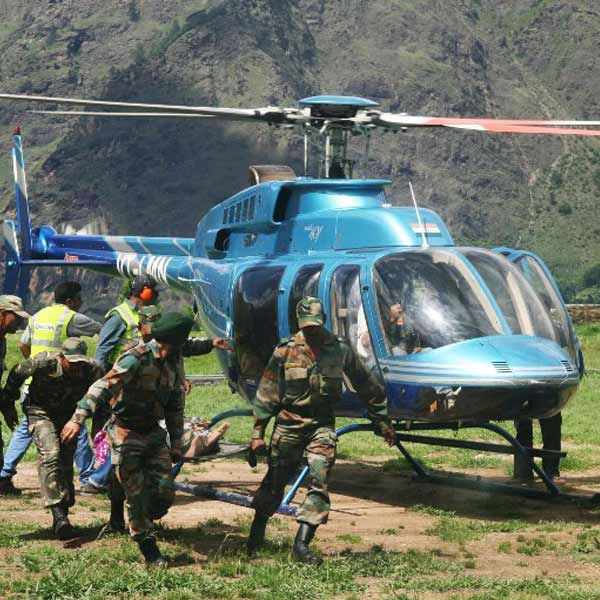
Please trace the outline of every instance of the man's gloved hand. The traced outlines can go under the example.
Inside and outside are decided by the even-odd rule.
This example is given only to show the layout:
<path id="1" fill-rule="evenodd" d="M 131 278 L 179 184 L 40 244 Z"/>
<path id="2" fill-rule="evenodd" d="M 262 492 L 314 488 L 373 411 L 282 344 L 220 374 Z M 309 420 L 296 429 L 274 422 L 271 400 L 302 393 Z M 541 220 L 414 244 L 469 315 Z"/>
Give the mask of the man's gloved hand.
<path id="1" fill-rule="evenodd" d="M 171 458 L 172 463 L 175 464 L 179 463 L 182 461 L 183 457 L 181 449 L 177 448 L 171 448 L 170 452 Z"/>
<path id="2" fill-rule="evenodd" d="M 266 449 L 266 444 L 264 439 L 260 438 L 256 438 L 251 440 L 251 450 L 256 453 L 258 454 L 263 453 Z"/>
<path id="3" fill-rule="evenodd" d="M 267 455 L 267 447 L 264 439 L 260 438 L 256 438 L 251 440 L 251 444 L 249 449 L 247 461 L 250 467 L 252 468 L 256 467 L 257 463 L 257 455 Z"/>

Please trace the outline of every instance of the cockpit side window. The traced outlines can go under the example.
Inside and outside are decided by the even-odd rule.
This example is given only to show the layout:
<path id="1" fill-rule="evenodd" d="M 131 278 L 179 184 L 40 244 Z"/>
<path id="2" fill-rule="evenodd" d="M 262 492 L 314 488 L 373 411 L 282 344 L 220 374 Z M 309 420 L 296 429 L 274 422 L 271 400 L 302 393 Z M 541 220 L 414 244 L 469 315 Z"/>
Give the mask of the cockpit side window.
<path id="1" fill-rule="evenodd" d="M 290 332 L 294 333 L 298 331 L 298 324 L 296 314 L 296 306 L 301 299 L 306 296 L 318 296 L 318 290 L 321 273 L 323 268 L 322 264 L 310 265 L 301 268 L 296 275 L 289 297 L 288 318 Z"/>
<path id="2" fill-rule="evenodd" d="M 555 336 L 554 338 L 560 346 L 568 351 L 575 360 L 577 360 L 575 345 L 575 335 L 567 315 L 563 307 L 559 297 L 544 271 L 536 259 L 527 255 L 525 255 L 515 261 L 517 266 L 536 293 L 540 299 L 545 309 L 548 311 Z"/>
<path id="3" fill-rule="evenodd" d="M 354 265 L 345 265 L 337 268 L 333 275 L 331 286 L 331 330 L 337 335 L 346 339 L 368 369 L 373 369 L 376 365 L 371 339 L 363 306 L 360 288 L 359 267 Z"/>
<path id="4" fill-rule="evenodd" d="M 502 326 L 484 291 L 459 257 L 451 253 L 435 250 L 401 253 L 383 257 L 375 263 L 374 278 L 381 321 L 390 353 L 399 355 L 431 349 L 470 339 L 503 333 Z"/>

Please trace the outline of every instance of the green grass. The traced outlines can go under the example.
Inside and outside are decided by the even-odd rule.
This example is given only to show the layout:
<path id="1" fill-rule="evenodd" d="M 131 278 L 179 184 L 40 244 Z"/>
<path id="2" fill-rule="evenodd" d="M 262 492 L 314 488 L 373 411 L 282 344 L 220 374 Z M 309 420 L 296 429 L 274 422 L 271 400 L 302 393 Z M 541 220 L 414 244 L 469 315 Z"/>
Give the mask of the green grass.
<path id="1" fill-rule="evenodd" d="M 314 569 L 289 561 L 295 523 L 283 517 L 271 520 L 267 536 L 269 541 L 257 561 L 248 561 L 243 551 L 250 524 L 251 514 L 233 520 L 209 518 L 194 526 L 164 527 L 160 530 L 161 546 L 174 567 L 162 572 L 144 569 L 136 547 L 127 539 L 105 534 L 100 524 L 107 512 L 107 499 L 82 498 L 78 504 L 102 518 L 85 526 L 88 542 L 75 551 L 49 541 L 46 519 L 38 525 L 19 522 L 17 507 L 40 507 L 37 498 L 27 496 L 5 508 L 0 498 L 0 598 L 98 600 L 102 599 L 151 598 L 159 600 L 191 599 L 196 597 L 255 600 L 356 599 L 368 596 L 409 600 L 440 597 L 457 599 L 590 600 L 600 597 L 596 580 L 566 576 L 534 576 L 535 561 L 551 557 L 558 562 L 569 559 L 583 566 L 600 564 L 600 528 L 584 524 L 594 518 L 591 511 L 586 511 L 584 520 L 550 520 L 541 509 L 539 518 L 527 511 L 525 503 L 509 497 L 470 495 L 467 515 L 426 501 L 407 507 L 427 520 L 423 538 L 440 546 L 433 552 L 412 549 L 396 553 L 376 546 L 365 552 L 330 552 L 322 568 Z M 563 462 L 563 474 L 599 465 L 600 431 L 595 427 L 600 376 L 586 376 L 576 397 L 564 411 L 564 440 L 570 456 Z M 411 446 L 417 456 L 437 469 L 492 468 L 501 473 L 509 472 L 511 460 L 457 449 Z M 340 456 L 353 461 L 383 456 L 383 471 L 389 476 L 405 476 L 409 471 L 406 461 L 370 433 L 342 437 L 339 444 Z M 186 414 L 210 417 L 229 408 L 248 406 L 224 384 L 194 387 L 187 401 Z M 487 544 L 512 564 L 511 577 L 479 576 L 478 570 L 486 565 L 480 549 Z M 589 326 L 578 329 L 590 365 L 600 356 L 600 328 Z M 406 532 L 401 513 L 379 531 L 381 545 L 401 538 Z M 186 360 L 186 372 L 196 374 L 219 372 L 213 355 Z M 251 429 L 251 419 L 233 418 L 228 439 L 247 442 Z M 334 539 L 340 548 L 368 542 L 366 536 L 335 529 Z M 17 358 L 14 344 L 10 344 L 7 364 L 12 365 Z M 472 431 L 446 432 L 444 436 L 473 437 Z M 479 439 L 492 439 L 490 433 L 476 432 Z"/>

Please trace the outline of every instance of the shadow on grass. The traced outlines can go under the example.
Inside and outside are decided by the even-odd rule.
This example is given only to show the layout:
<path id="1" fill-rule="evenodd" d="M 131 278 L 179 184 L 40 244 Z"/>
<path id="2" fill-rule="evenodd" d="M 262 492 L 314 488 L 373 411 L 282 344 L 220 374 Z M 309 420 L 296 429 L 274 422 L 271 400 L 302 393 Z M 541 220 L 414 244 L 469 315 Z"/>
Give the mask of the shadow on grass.
<path id="1" fill-rule="evenodd" d="M 77 536 L 69 540 L 62 540 L 65 548 L 76 548 L 95 541 L 101 537 L 105 537 L 104 533 L 106 529 L 106 525 L 99 523 L 94 523 L 93 525 L 79 526 L 75 523 L 73 523 Z M 52 529 L 50 518 L 47 526 L 32 532 L 21 534 L 18 538 L 23 541 L 60 541 L 55 535 Z M 116 536 L 116 534 L 111 534 L 111 536 Z"/>
<path id="2" fill-rule="evenodd" d="M 409 470 L 400 462 L 397 468 L 385 467 L 381 468 L 355 463 L 338 464 L 334 469 L 330 489 L 335 494 L 340 494 L 355 498 L 406 508 L 428 506 L 435 510 L 451 512 L 459 516 L 474 518 L 497 519 L 516 518 L 533 523 L 556 519 L 595 524 L 598 518 L 592 507 L 588 507 L 567 499 L 551 499 L 545 500 L 531 499 L 519 496 L 458 488 L 450 485 L 439 485 L 415 480 Z M 493 476 L 484 478 L 488 481 L 507 483 L 507 477 Z M 465 477 L 464 473 L 457 476 Z"/>
<path id="3" fill-rule="evenodd" d="M 161 540 L 192 550 L 197 553 L 206 555 L 208 560 L 212 560 L 224 557 L 247 557 L 246 547 L 251 519 L 250 513 L 247 518 L 238 519 L 235 524 L 226 524 L 217 519 L 211 519 L 194 527 L 171 527 L 160 530 L 159 535 Z M 263 549 L 261 555 L 266 556 L 286 554 L 291 550 L 292 541 L 288 535 L 282 534 L 282 525 L 275 517 L 269 523 Z"/>

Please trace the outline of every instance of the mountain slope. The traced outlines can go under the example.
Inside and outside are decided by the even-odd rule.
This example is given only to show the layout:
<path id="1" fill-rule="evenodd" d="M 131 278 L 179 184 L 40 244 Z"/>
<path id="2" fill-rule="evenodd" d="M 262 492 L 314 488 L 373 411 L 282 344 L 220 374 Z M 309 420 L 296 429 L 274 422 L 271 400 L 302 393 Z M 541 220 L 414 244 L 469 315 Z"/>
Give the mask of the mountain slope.
<path id="1" fill-rule="evenodd" d="M 430 115 L 552 118 L 599 118 L 598 37 L 600 14 L 592 0 L 575 3 L 553 0 L 481 2 L 477 0 L 351 0 L 328 2 L 321 0 L 177 0 L 170 2 L 127 0 L 61 0 L 12 3 L 0 0 L 0 88 L 5 91 L 127 100 L 233 106 L 293 105 L 297 99 L 315 93 L 359 94 L 379 101 L 384 109 Z M 193 226 L 207 208 L 245 185 L 247 164 L 264 162 L 289 163 L 300 173 L 301 146 L 298 137 L 264 127 L 238 124 L 108 120 L 76 121 L 30 115 L 3 104 L 0 112 L 0 190 L 6 211 L 12 209 L 8 135 L 15 120 L 23 122 L 35 222 L 124 233 L 193 235 Z M 596 140 L 481 134 L 470 132 L 412 130 L 400 135 L 373 135 L 368 170 L 370 175 L 394 178 L 392 202 L 407 203 L 409 178 L 422 204 L 438 211 L 448 222 L 458 243 L 521 246 L 539 252 L 555 271 L 569 295 L 575 293 L 584 270 L 600 262 L 600 218 L 595 202 L 600 189 L 600 148 Z"/>

